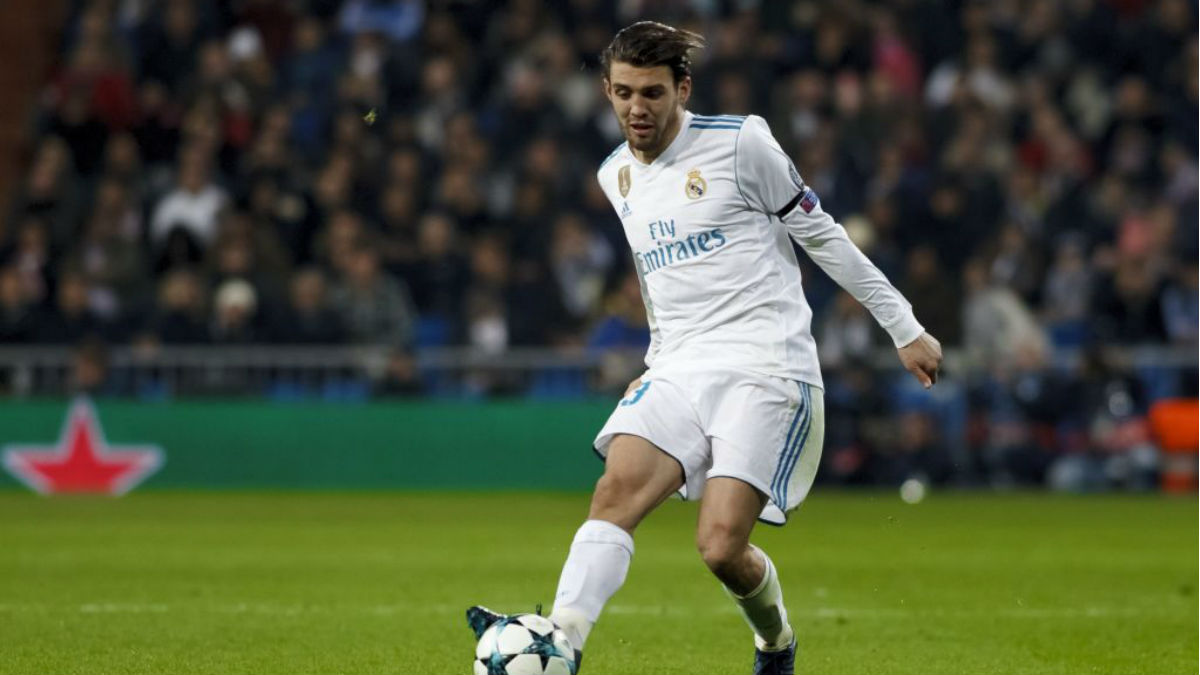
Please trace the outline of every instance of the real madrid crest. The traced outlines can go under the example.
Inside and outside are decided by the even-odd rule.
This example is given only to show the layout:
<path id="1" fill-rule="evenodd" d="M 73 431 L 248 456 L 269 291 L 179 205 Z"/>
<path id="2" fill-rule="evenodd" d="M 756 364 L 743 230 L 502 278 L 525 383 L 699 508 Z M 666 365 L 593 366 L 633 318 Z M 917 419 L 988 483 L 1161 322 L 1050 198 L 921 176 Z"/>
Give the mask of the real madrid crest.
<path id="1" fill-rule="evenodd" d="M 704 195 L 707 190 L 707 184 L 704 178 L 701 177 L 701 173 L 699 169 L 693 169 L 687 172 L 687 180 L 685 184 L 685 193 L 688 198 L 693 200 L 698 199 Z"/>
<path id="2" fill-rule="evenodd" d="M 619 190 L 622 197 L 626 197 L 631 189 L 631 169 L 630 165 L 626 165 L 619 168 L 618 177 Z"/>

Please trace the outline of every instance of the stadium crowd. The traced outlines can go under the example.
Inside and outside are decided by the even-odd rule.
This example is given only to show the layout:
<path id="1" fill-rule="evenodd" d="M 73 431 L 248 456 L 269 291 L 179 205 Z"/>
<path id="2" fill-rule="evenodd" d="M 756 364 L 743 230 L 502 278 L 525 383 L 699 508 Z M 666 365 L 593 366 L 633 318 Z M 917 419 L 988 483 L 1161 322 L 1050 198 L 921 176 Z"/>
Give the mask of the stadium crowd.
<path id="1" fill-rule="evenodd" d="M 801 255 L 828 381 L 828 477 L 849 482 L 891 480 L 921 470 L 935 480 L 951 477 L 967 456 L 997 481 L 1041 480 L 1048 472 L 1078 478 L 1110 463 L 1050 467 L 1060 453 L 1119 455 L 1134 464 L 1146 435 L 1122 426 L 1157 396 L 1177 392 L 1195 378 L 1146 377 L 1112 368 L 1096 346 L 1197 344 L 1197 46 L 1195 5 L 1184 0 L 1044 0 L 840 2 L 433 0 L 77 0 L 62 34 L 60 63 L 36 110 L 28 168 L 0 218 L 0 344 L 386 344 L 403 351 L 432 346 L 642 348 L 648 343 L 638 286 L 619 222 L 594 179 L 595 166 L 622 140 L 599 85 L 598 55 L 618 28 L 641 17 L 673 22 L 706 35 L 710 46 L 697 57 L 694 112 L 763 115 L 829 211 L 913 303 L 920 321 L 949 347 L 963 347 L 976 376 L 951 381 L 933 401 L 879 386 L 866 357 L 889 343 L 864 310 Z M 1081 348 L 1086 357 L 1068 369 L 1050 362 L 1055 348 Z"/>

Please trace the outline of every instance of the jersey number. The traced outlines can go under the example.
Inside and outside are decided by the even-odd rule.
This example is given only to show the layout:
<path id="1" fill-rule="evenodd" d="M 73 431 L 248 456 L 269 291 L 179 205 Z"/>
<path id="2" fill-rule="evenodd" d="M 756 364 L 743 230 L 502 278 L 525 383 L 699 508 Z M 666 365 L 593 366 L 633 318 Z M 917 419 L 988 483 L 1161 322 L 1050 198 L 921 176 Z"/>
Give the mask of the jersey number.
<path id="1" fill-rule="evenodd" d="M 651 383 L 648 381 L 643 383 L 628 396 L 620 401 L 620 406 L 627 406 L 635 404 L 641 399 Z"/>

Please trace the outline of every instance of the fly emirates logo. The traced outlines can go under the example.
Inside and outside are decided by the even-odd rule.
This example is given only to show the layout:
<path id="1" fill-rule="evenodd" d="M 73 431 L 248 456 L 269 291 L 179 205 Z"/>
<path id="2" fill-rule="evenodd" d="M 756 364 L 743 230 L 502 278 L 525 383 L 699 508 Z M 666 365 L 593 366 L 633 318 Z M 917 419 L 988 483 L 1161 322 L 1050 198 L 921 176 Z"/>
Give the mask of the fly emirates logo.
<path id="1" fill-rule="evenodd" d="M 675 220 L 655 220 L 647 225 L 653 246 L 647 250 L 634 252 L 644 274 L 649 274 L 662 268 L 694 258 L 705 256 L 726 245 L 727 238 L 720 227 L 696 233 L 688 234 L 686 238 L 677 238 Z"/>

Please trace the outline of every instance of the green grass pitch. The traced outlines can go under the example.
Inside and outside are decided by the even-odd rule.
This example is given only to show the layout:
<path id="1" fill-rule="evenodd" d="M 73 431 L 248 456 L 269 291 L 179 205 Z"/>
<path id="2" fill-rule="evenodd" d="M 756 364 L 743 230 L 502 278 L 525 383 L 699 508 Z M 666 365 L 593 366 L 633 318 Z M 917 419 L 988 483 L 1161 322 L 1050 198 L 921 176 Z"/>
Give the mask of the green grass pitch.
<path id="1" fill-rule="evenodd" d="M 10 491 L 0 493 L 0 673 L 470 673 L 473 643 L 462 616 L 467 605 L 479 602 L 503 611 L 531 611 L 538 601 L 549 606 L 567 546 L 586 509 L 586 495 L 508 493 L 464 494 L 142 492 L 122 499 L 48 499 Z M 920 505 L 904 505 L 894 493 L 836 493 L 818 489 L 785 529 L 760 527 L 754 540 L 773 554 L 801 645 L 798 673 L 1194 673 L 1197 669 L 1197 502 L 1195 498 L 935 494 Z M 749 631 L 693 549 L 695 505 L 669 502 L 642 525 L 628 583 L 614 598 L 588 644 L 584 674 L 748 673 L 752 646 Z"/>

